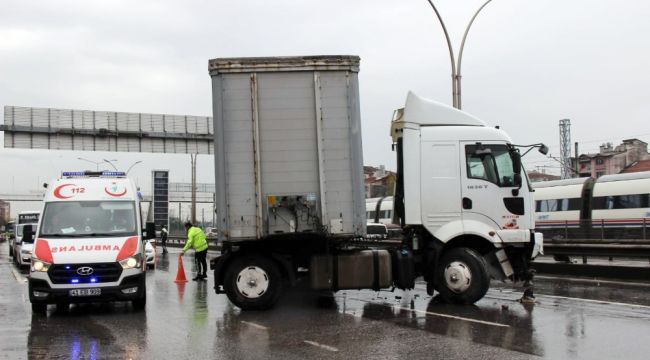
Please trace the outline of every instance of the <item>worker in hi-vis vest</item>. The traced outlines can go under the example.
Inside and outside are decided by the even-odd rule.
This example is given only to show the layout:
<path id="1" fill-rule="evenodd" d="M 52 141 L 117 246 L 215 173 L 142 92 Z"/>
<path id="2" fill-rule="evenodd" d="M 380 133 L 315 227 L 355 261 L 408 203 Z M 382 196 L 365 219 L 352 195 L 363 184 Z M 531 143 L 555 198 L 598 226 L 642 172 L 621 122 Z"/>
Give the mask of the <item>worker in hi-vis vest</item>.
<path id="1" fill-rule="evenodd" d="M 206 237 L 203 231 L 188 221 L 184 225 L 187 232 L 187 241 L 180 255 L 181 256 L 191 248 L 195 250 L 195 254 L 198 269 L 197 274 L 192 280 L 195 281 L 207 280 L 207 263 L 206 259 L 208 247 Z"/>

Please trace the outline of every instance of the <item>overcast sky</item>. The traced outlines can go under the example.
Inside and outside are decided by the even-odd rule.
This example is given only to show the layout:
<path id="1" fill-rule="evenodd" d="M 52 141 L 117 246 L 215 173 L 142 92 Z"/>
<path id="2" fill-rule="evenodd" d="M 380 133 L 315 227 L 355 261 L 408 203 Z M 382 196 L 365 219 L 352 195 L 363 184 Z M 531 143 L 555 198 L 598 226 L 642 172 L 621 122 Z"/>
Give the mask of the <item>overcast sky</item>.
<path id="1" fill-rule="evenodd" d="M 390 150 L 389 123 L 393 110 L 403 106 L 408 89 L 424 97 L 451 104 L 450 60 L 443 34 L 426 0 L 232 1 L 0 1 L 0 105 L 7 105 L 211 116 L 211 88 L 207 68 L 208 58 L 225 57 L 342 54 L 361 56 L 360 89 L 365 164 L 394 166 L 394 155 Z M 571 118 L 572 141 L 579 141 L 581 152 L 596 152 L 600 143 L 635 137 L 650 142 L 650 70 L 650 40 L 650 3 L 646 1 L 582 0 L 493 0 L 477 18 L 467 40 L 462 66 L 464 110 L 507 131 L 516 143 L 547 142 L 553 155 L 559 156 L 559 119 Z M 77 160 L 79 156 L 94 160 L 117 159 L 120 167 L 127 167 L 137 160 L 144 160 L 131 173 L 147 188 L 151 169 L 170 168 L 172 182 L 189 181 L 189 156 L 51 152 L 0 149 L 0 192 L 26 192 L 65 169 L 94 168 L 92 164 Z M 465 26 L 482 1 L 466 0 L 436 0 L 457 52 Z M 547 171 L 559 173 L 559 163 L 532 153 L 523 160 L 527 167 L 548 166 Z M 208 156 L 199 157 L 199 182 L 213 182 L 212 159 Z"/>

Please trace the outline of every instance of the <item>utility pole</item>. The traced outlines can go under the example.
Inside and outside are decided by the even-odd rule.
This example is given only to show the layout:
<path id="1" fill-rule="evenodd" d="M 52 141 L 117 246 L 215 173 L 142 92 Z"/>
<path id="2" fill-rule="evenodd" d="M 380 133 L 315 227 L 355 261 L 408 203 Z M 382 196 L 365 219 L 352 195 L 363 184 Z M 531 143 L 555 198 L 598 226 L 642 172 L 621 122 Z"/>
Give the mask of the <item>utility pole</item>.
<path id="1" fill-rule="evenodd" d="M 571 172 L 572 168 L 570 163 L 571 155 L 571 151 L 570 146 L 571 142 L 570 121 L 569 119 L 563 119 L 559 121 L 560 143 L 560 160 L 562 164 L 561 171 L 561 178 L 566 179 L 571 178 Z"/>
<path id="2" fill-rule="evenodd" d="M 216 193 L 217 192 L 213 193 L 213 199 L 212 216 L 212 227 L 216 227 Z"/>
<path id="3" fill-rule="evenodd" d="M 574 143 L 575 147 L 575 176 L 573 177 L 579 177 L 579 163 L 578 159 L 579 155 L 578 148 L 578 142 L 576 142 Z"/>
<path id="4" fill-rule="evenodd" d="M 191 182 L 191 222 L 195 225 L 197 220 L 196 219 L 196 160 L 199 154 L 190 154 L 191 160 L 191 169 L 192 173 Z"/>

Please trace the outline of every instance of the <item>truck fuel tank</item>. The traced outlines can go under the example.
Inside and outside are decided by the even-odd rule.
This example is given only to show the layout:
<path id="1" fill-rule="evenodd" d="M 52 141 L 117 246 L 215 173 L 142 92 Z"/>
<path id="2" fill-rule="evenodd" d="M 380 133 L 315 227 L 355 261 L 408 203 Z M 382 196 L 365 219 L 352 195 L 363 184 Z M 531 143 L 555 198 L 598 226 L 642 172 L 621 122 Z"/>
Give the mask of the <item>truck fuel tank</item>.
<path id="1" fill-rule="evenodd" d="M 393 286 L 391 254 L 386 250 L 374 250 L 364 250 L 328 255 L 317 255 L 312 257 L 310 270 L 311 278 L 311 288 L 319 290 L 332 290 L 357 289 L 371 288 L 376 290 Z"/>

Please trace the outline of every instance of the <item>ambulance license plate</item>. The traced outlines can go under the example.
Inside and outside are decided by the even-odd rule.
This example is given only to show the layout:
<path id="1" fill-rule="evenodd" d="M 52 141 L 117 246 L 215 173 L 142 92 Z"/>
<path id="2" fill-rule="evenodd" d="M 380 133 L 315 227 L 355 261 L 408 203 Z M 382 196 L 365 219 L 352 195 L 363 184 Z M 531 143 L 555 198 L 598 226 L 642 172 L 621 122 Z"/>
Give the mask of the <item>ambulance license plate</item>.
<path id="1" fill-rule="evenodd" d="M 69 295 L 73 297 L 82 296 L 97 296 L 101 295 L 101 289 L 99 288 L 88 288 L 84 289 L 77 289 L 69 290 Z"/>

